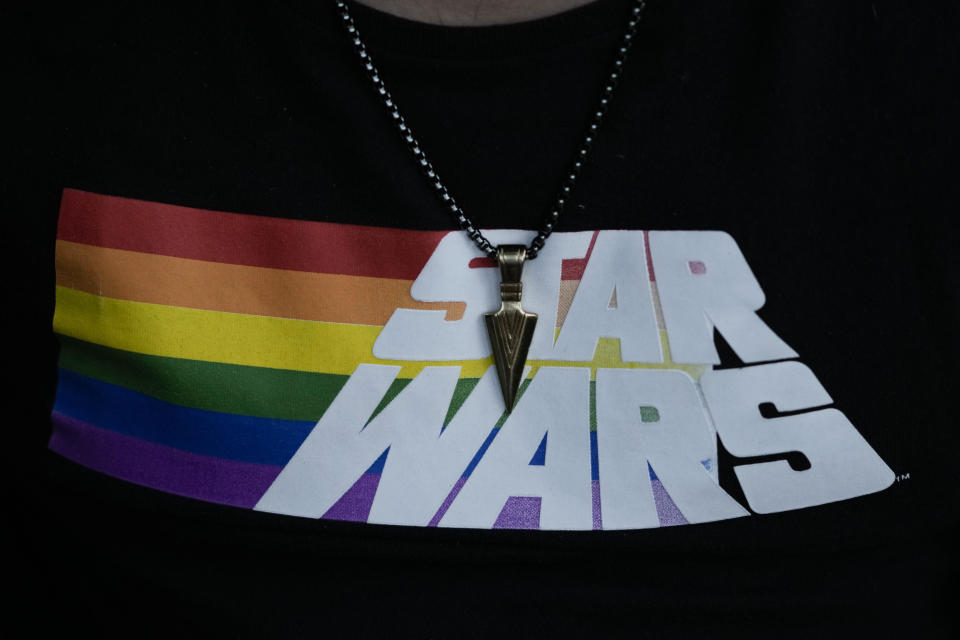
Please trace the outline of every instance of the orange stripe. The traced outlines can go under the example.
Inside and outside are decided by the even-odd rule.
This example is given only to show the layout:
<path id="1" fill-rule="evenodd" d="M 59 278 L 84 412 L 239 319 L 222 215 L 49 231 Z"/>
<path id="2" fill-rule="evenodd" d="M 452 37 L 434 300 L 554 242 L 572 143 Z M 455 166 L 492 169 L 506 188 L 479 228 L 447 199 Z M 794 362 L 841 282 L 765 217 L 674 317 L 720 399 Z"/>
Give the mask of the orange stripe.
<path id="1" fill-rule="evenodd" d="M 409 296 L 412 280 L 326 274 L 227 264 L 106 248 L 59 240 L 56 249 L 57 285 L 105 297 L 190 308 L 297 319 L 383 326 L 396 308 L 447 310 L 447 320 L 461 319 L 465 308 L 464 303 L 427 303 L 416 301 Z"/>

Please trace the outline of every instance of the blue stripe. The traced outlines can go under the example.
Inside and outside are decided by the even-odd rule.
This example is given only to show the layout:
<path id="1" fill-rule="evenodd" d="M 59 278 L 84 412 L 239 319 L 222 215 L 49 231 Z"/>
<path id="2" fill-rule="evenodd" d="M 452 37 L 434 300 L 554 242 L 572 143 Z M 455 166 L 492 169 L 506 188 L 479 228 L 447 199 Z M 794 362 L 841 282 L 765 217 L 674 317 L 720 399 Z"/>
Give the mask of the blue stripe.
<path id="1" fill-rule="evenodd" d="M 461 476 L 463 478 L 468 478 L 472 473 L 487 450 L 495 437 L 499 431 L 499 425 L 493 428 L 490 433 L 482 444 L 480 448 L 470 462 Z"/>
<path id="2" fill-rule="evenodd" d="M 281 466 L 286 464 L 313 428 L 314 422 L 253 417 L 195 409 L 170 403 L 118 386 L 93 379 L 61 368 L 55 410 L 86 423 L 155 443 L 198 454 L 239 461 Z"/>
<path id="3" fill-rule="evenodd" d="M 365 472 L 367 474 L 372 474 L 381 475 L 383 472 L 390 448 L 389 446 L 384 451 Z"/>
<path id="4" fill-rule="evenodd" d="M 590 448 L 591 470 L 591 481 L 599 481 L 599 468 L 597 431 L 590 431 Z"/>
<path id="5" fill-rule="evenodd" d="M 545 460 L 547 444 L 547 438 L 548 434 L 545 434 L 541 442 L 530 461 L 528 465 L 535 466 L 545 466 Z"/>

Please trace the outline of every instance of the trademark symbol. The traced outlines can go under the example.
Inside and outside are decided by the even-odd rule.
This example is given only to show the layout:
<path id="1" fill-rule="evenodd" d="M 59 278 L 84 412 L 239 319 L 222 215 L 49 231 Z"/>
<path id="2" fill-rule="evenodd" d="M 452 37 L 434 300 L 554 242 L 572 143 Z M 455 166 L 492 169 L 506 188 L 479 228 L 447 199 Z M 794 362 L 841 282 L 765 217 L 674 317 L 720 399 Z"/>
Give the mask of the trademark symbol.
<path id="1" fill-rule="evenodd" d="M 895 480 L 897 482 L 905 481 L 910 479 L 910 473 L 906 473 L 904 474 L 900 474 L 896 475 Z"/>

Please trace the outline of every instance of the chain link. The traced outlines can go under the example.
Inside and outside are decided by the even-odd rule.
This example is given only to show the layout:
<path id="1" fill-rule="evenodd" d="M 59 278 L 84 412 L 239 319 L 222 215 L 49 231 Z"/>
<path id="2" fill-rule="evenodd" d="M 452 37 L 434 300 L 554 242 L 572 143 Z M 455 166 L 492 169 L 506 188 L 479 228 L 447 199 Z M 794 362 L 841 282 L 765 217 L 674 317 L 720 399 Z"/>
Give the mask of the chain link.
<path id="1" fill-rule="evenodd" d="M 339 11 L 345 28 L 375 90 L 423 173 L 442 202 L 455 218 L 459 226 L 485 255 L 492 259 L 497 260 L 497 249 L 466 215 L 445 186 L 406 121 L 382 79 L 361 37 L 345 1 L 337 0 L 336 6 Z M 611 70 L 606 79 L 598 105 L 592 112 L 585 135 L 575 154 L 541 228 L 527 249 L 527 260 L 535 259 L 553 230 L 575 187 L 584 163 L 609 106 L 646 5 L 645 0 L 636 0 L 631 10 L 626 31 L 621 40 Z"/>

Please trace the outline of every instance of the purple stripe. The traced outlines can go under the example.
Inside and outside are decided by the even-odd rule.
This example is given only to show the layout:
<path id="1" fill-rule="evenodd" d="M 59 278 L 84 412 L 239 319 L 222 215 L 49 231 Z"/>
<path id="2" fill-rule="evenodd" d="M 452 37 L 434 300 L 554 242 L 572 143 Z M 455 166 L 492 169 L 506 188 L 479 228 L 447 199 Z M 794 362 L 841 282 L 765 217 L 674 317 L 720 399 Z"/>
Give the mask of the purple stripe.
<path id="1" fill-rule="evenodd" d="M 594 480 L 591 482 L 592 488 L 592 526 L 593 530 L 602 530 L 601 500 L 599 480 Z"/>
<path id="2" fill-rule="evenodd" d="M 541 497 L 519 497 L 515 496 L 508 498 L 501 512 L 493 525 L 492 529 L 529 529 L 538 530 L 540 527 Z"/>
<path id="3" fill-rule="evenodd" d="M 333 505 L 323 514 L 322 518 L 335 520 L 359 522 L 366 522 L 382 475 L 371 473 L 363 473 L 351 488 L 346 491 L 337 502 Z"/>
<path id="4" fill-rule="evenodd" d="M 224 459 L 187 452 L 104 429 L 77 420 L 58 412 L 52 412 L 54 431 L 49 444 L 51 450 L 77 463 L 113 477 L 167 492 L 212 502 L 247 508 L 252 508 L 278 475 L 282 467 Z"/>
<path id="5" fill-rule="evenodd" d="M 657 479 L 651 481 L 655 503 L 660 523 L 660 526 L 671 526 L 688 524 L 688 522 L 665 489 L 661 481 Z"/>
<path id="6" fill-rule="evenodd" d="M 449 508 L 456 497 L 464 486 L 467 479 L 466 477 L 459 477 L 454 486 L 440 507 L 427 526 L 432 527 L 437 527 L 443 516 Z"/>

